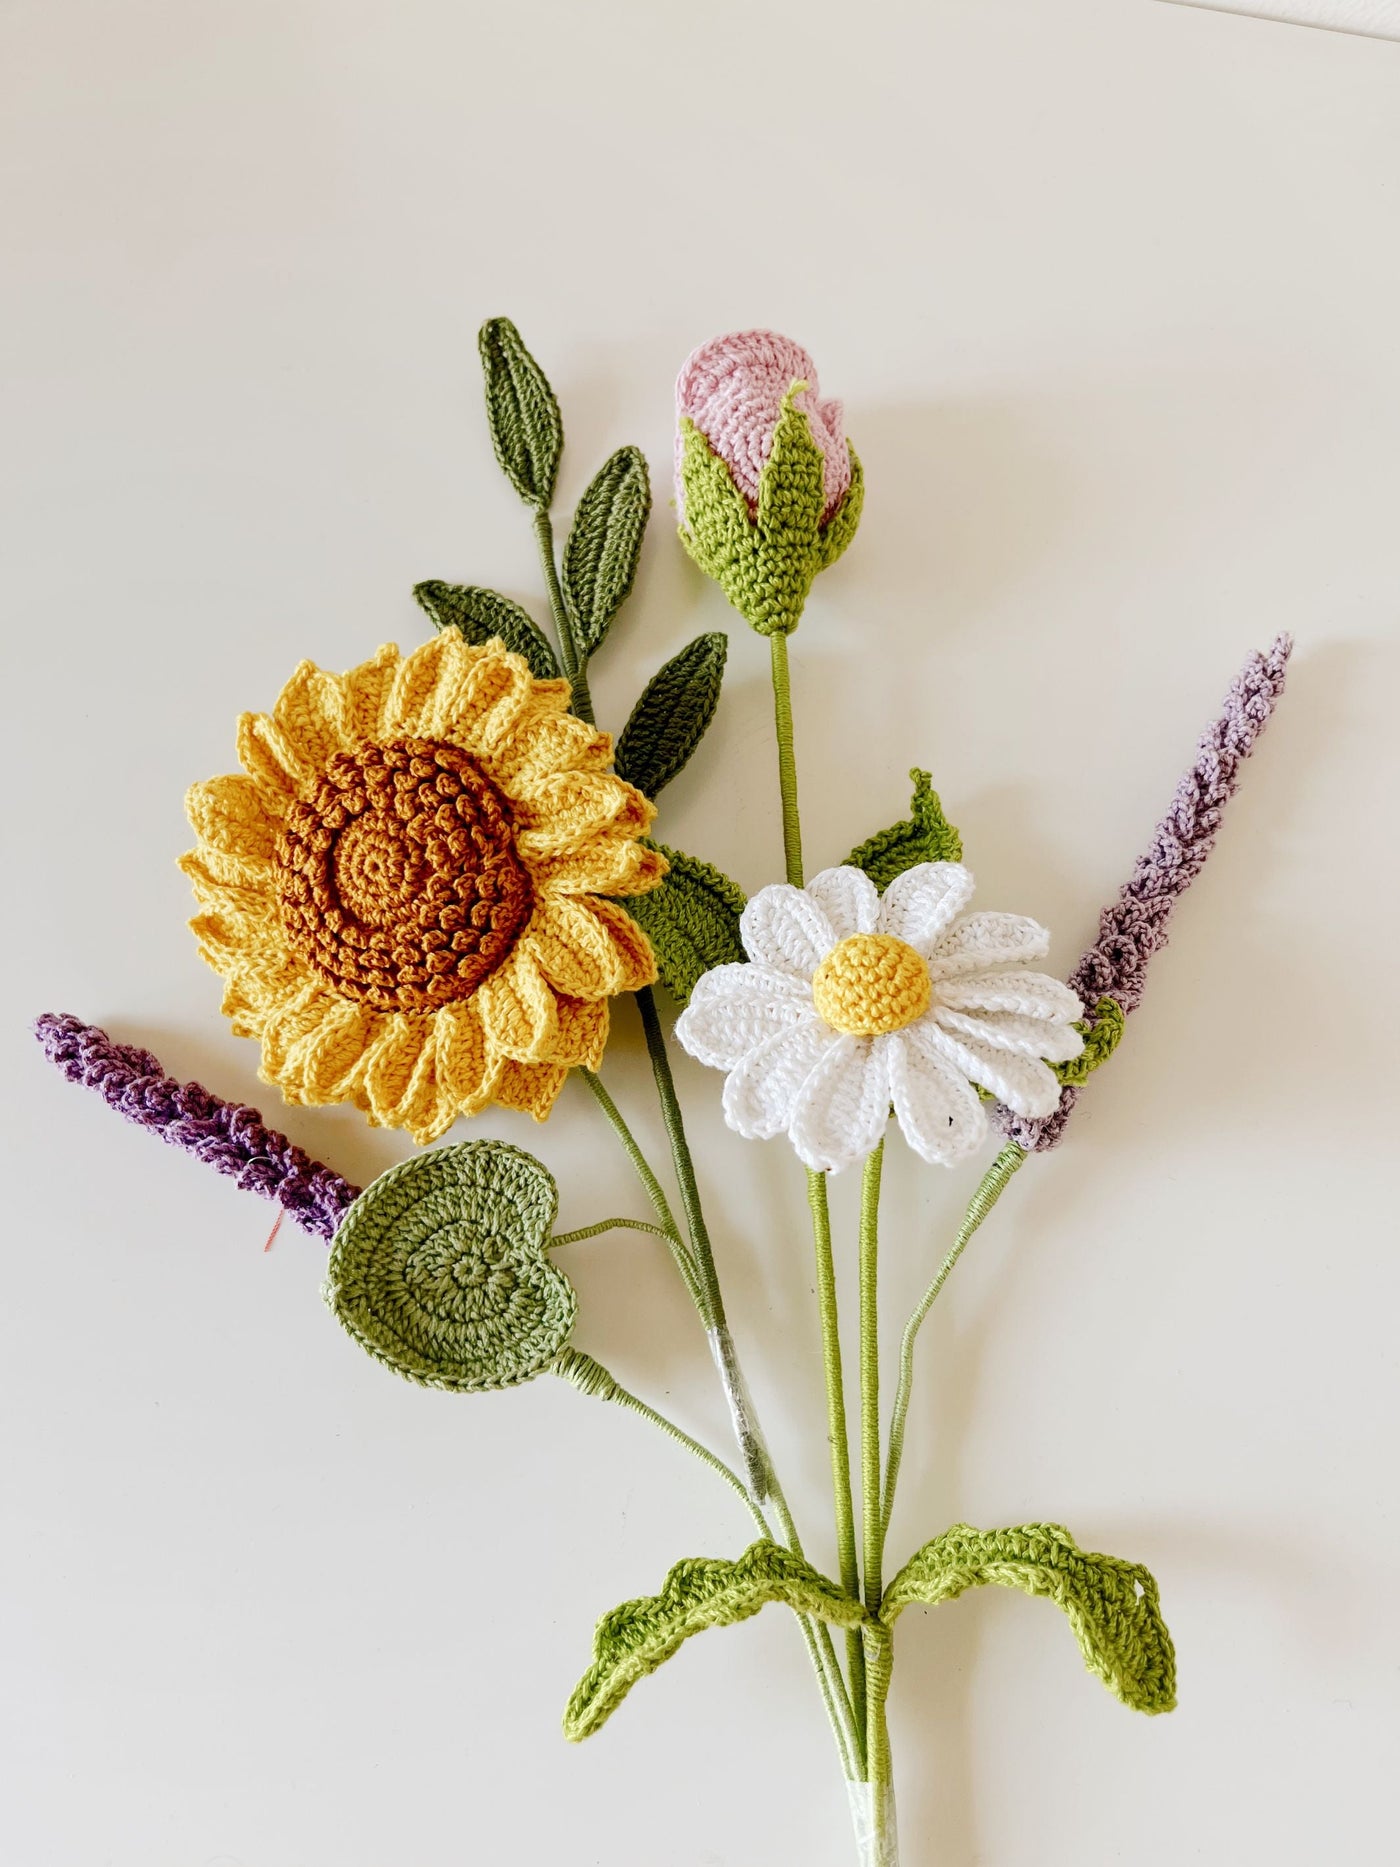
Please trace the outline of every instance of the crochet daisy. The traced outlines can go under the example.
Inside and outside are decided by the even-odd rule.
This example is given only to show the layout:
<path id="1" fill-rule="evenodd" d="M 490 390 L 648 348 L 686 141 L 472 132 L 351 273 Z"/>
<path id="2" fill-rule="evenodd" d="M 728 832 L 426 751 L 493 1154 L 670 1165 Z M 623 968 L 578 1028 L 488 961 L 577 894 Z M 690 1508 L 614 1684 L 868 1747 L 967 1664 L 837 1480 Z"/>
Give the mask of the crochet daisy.
<path id="1" fill-rule="evenodd" d="M 881 899 L 868 875 L 850 865 L 826 870 L 804 887 L 770 885 L 748 902 L 740 932 L 751 963 L 722 965 L 702 976 L 676 1028 L 682 1044 L 700 1062 L 728 1072 L 723 1101 L 728 1125 L 750 1139 L 786 1133 L 803 1163 L 816 1170 L 839 1170 L 865 1157 L 879 1141 L 892 1107 L 906 1140 L 925 1160 L 950 1166 L 977 1148 L 988 1129 L 978 1086 L 1028 1118 L 1054 1110 L 1061 1088 L 1048 1064 L 1077 1057 L 1084 1041 L 1074 1026 L 1083 1009 L 1070 988 L 1019 963 L 1047 953 L 1049 934 L 1032 919 L 999 913 L 967 912 L 974 877 L 958 863 L 917 865 L 894 879 Z"/>
<path id="2" fill-rule="evenodd" d="M 651 889 L 666 872 L 665 860 L 639 841 L 655 812 L 643 794 L 611 773 L 611 739 L 568 713 L 568 683 L 534 679 L 527 663 L 498 642 L 472 647 L 451 627 L 404 658 L 392 644 L 341 677 L 303 661 L 268 715 L 244 714 L 237 730 L 242 772 L 194 785 L 186 806 L 200 845 L 181 860 L 203 911 L 191 923 L 204 957 L 226 980 L 223 1008 L 237 1033 L 261 1041 L 261 1075 L 294 1104 L 354 1103 L 377 1125 L 403 1126 L 422 1144 L 492 1101 L 545 1118 L 571 1066 L 597 1066 L 608 1032 L 608 997 L 650 983 L 656 968 L 648 940 L 613 897 Z"/>

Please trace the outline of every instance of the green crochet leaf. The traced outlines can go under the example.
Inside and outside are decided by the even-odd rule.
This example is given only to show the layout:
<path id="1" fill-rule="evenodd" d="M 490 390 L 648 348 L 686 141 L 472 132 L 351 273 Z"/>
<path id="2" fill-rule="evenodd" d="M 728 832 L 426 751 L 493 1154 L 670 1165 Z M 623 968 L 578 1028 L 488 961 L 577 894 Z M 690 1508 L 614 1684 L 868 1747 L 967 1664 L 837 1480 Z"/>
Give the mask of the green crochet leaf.
<path id="1" fill-rule="evenodd" d="M 937 794 L 932 788 L 930 774 L 915 768 L 910 774 L 914 787 L 911 818 L 885 829 L 851 852 L 844 862 L 864 870 L 882 893 L 899 874 L 921 863 L 961 860 L 962 846 L 958 830 L 947 821 Z"/>
<path id="2" fill-rule="evenodd" d="M 498 592 L 480 587 L 453 585 L 435 579 L 415 585 L 413 595 L 438 629 L 454 625 L 470 643 L 480 646 L 497 637 L 510 649 L 524 658 L 537 678 L 544 680 L 559 678 L 560 670 L 553 648 L 540 629 L 520 606 Z"/>
<path id="3" fill-rule="evenodd" d="M 582 654 L 586 660 L 596 651 L 633 584 L 651 504 L 648 472 L 644 456 L 635 446 L 619 448 L 602 467 L 581 498 L 564 548 L 562 574 L 564 595 L 574 621 Z"/>
<path id="4" fill-rule="evenodd" d="M 718 704 L 728 647 L 727 636 L 717 632 L 700 635 L 662 666 L 643 691 L 616 744 L 615 766 L 617 773 L 652 799 L 683 769 L 708 728 Z"/>
<path id="5" fill-rule="evenodd" d="M 523 500 L 540 509 L 547 508 L 552 500 L 563 443 L 563 427 L 559 406 L 549 382 L 508 318 L 489 319 L 480 329 L 478 341 L 485 378 L 486 405 L 493 445 L 499 464 Z"/>
<path id="6" fill-rule="evenodd" d="M 1126 1706 L 1153 1715 L 1175 1708 L 1175 1656 L 1171 1638 L 1160 1614 L 1157 1585 L 1147 1568 L 1080 1549 L 1063 1527 L 1033 1523 L 997 1532 L 981 1532 L 960 1523 L 924 1546 L 892 1581 L 884 1593 L 879 1619 L 891 1628 L 903 1608 L 917 1601 L 931 1606 L 983 1584 L 1006 1586 L 1054 1601 L 1066 1614 L 1088 1667 Z"/>
<path id="7" fill-rule="evenodd" d="M 1097 1002 L 1091 1018 L 1077 1023 L 1075 1027 L 1085 1038 L 1084 1048 L 1079 1056 L 1066 1062 L 1052 1063 L 1049 1067 L 1063 1085 L 1082 1085 L 1093 1071 L 1112 1055 L 1122 1037 L 1126 1022 L 1126 1015 L 1121 1005 L 1112 997 L 1104 997 Z"/>
<path id="8" fill-rule="evenodd" d="M 770 1602 L 783 1602 L 798 1612 L 850 1629 L 866 1619 L 863 1606 L 788 1550 L 761 1539 L 736 1560 L 687 1559 L 672 1567 L 658 1596 L 626 1602 L 603 1617 L 595 1633 L 592 1664 L 571 1697 L 564 1716 L 564 1733 L 570 1741 L 580 1741 L 598 1731 L 638 1681 L 656 1670 L 694 1633 L 748 1619 Z"/>
<path id="9" fill-rule="evenodd" d="M 655 954 L 661 980 L 680 1004 L 686 1004 L 699 978 L 718 964 L 742 963 L 747 958 L 738 929 L 745 902 L 744 892 L 717 868 L 664 845 L 656 845 L 671 865 L 668 874 L 656 888 L 642 895 L 625 899 L 621 904 L 647 935 Z"/>
<path id="10" fill-rule="evenodd" d="M 382 1174 L 350 1206 L 334 1238 L 323 1297 L 344 1327 L 366 1352 L 409 1380 L 434 1388 L 468 1392 L 513 1387 L 546 1371 L 564 1346 L 576 1321 L 577 1299 L 571 1284 L 545 1252 L 557 1206 L 556 1183 L 538 1160 L 507 1143 L 483 1140 L 429 1150 Z"/>
<path id="11" fill-rule="evenodd" d="M 863 509 L 864 489 L 863 467 L 853 447 L 847 443 L 852 473 L 851 483 L 840 505 L 818 535 L 822 569 L 827 568 L 841 556 L 855 535 Z"/>

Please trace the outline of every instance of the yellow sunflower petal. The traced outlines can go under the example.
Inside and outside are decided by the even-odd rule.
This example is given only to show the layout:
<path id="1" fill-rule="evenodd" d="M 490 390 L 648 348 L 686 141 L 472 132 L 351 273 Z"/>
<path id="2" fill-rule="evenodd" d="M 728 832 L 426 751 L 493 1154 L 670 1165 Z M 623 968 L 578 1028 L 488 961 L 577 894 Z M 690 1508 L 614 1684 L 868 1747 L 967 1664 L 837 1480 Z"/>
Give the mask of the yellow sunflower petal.
<path id="1" fill-rule="evenodd" d="M 501 1106 L 528 1113 L 538 1122 L 543 1122 L 550 1112 L 568 1076 L 567 1068 L 545 1063 L 524 1064 L 509 1060 L 504 1066 L 494 1097 Z"/>
<path id="2" fill-rule="evenodd" d="M 561 1065 L 596 1070 L 601 1063 L 609 1034 L 610 1015 L 609 1002 L 605 999 L 589 1002 L 563 997 L 558 1002 L 558 1031 L 552 1060 Z"/>
<path id="3" fill-rule="evenodd" d="M 281 813 L 290 802 L 306 794 L 315 784 L 317 768 L 301 754 L 271 717 L 265 714 L 245 713 L 238 720 L 236 742 L 240 762 L 259 789 L 269 809 Z"/>
<path id="4" fill-rule="evenodd" d="M 504 964 L 483 984 L 477 996 L 488 1046 L 499 1056 L 530 1063 L 547 1055 L 556 1036 L 558 1020 L 555 995 L 527 943 L 518 944 Z"/>
<path id="5" fill-rule="evenodd" d="M 262 1052 L 260 1073 L 264 1079 L 281 1087 L 287 1100 L 297 1102 L 306 1101 L 295 1078 L 288 1080 L 287 1062 L 293 1047 L 320 1025 L 334 1001 L 328 990 L 318 980 L 305 983 L 288 998 L 273 1006 L 263 1021 L 260 1032 Z"/>
<path id="6" fill-rule="evenodd" d="M 448 1004 L 435 1014 L 438 1031 L 438 1075 L 441 1086 L 456 1113 L 468 1116 L 475 1115 L 491 1101 L 504 1060 L 491 1054 L 486 1043 L 481 1013 L 475 1000 L 468 999 Z"/>
<path id="7" fill-rule="evenodd" d="M 541 703 L 537 709 L 531 709 L 510 733 L 500 738 L 489 753 L 492 773 L 512 794 L 516 786 L 566 770 L 606 771 L 612 760 L 612 737 L 567 713 L 557 712 Z"/>
<path id="8" fill-rule="evenodd" d="M 555 683 L 537 683 L 524 659 L 496 645 L 478 651 L 478 660 L 459 664 L 458 677 L 444 698 L 442 730 L 449 738 L 492 768 L 525 720 L 552 715 L 560 705 Z"/>
<path id="9" fill-rule="evenodd" d="M 532 949 L 547 979 L 558 991 L 578 999 L 595 1000 L 651 982 L 656 971 L 648 943 L 624 913 L 592 897 L 546 894 L 539 904 L 523 941 Z"/>
<path id="10" fill-rule="evenodd" d="M 383 715 L 385 736 L 441 737 L 445 694 L 463 667 L 463 657 L 479 657 L 488 651 L 467 645 L 457 629 L 447 628 L 411 652 L 398 666 Z"/>
<path id="11" fill-rule="evenodd" d="M 336 1000 L 325 1007 L 320 1024 L 288 1054 L 288 1071 L 297 1077 L 309 1103 L 323 1105 L 351 1098 L 362 1076 L 365 1055 L 385 1014 L 373 1007 L 347 1000 Z"/>
<path id="12" fill-rule="evenodd" d="M 347 748 L 381 735 L 387 702 L 400 662 L 399 652 L 395 644 L 384 644 L 369 660 L 346 672 L 342 679 L 342 699 L 337 723 Z"/>
<path id="13" fill-rule="evenodd" d="M 538 893 L 627 895 L 645 892 L 656 886 L 667 874 L 668 865 L 659 852 L 629 839 L 608 837 L 596 839 L 585 848 L 531 864 L 531 871 Z"/>
<path id="14" fill-rule="evenodd" d="M 321 772 L 332 757 L 345 748 L 339 721 L 344 711 L 344 684 L 341 678 L 306 660 L 300 663 L 282 690 L 273 708 L 272 719 L 287 745 L 297 754 L 302 772 Z"/>
<path id="15" fill-rule="evenodd" d="M 261 921 L 267 921 L 275 911 L 275 904 L 268 887 L 246 879 L 243 864 L 206 846 L 186 853 L 177 859 L 177 866 L 190 880 L 193 892 L 201 907 L 213 911 L 233 910 Z"/>
<path id="16" fill-rule="evenodd" d="M 280 829 L 278 818 L 268 807 L 258 786 L 247 776 L 241 773 L 221 776 L 192 785 L 186 793 L 185 806 L 188 819 L 200 841 L 223 855 L 253 864 L 273 858 Z"/>
<path id="17" fill-rule="evenodd" d="M 432 1067 L 435 1038 L 430 1018 L 395 1012 L 384 1014 L 377 1027 L 375 1040 L 365 1057 L 363 1090 L 370 1117 L 377 1126 L 407 1126 L 407 1116 L 415 1113 L 422 1098 L 424 1070 Z"/>
<path id="18" fill-rule="evenodd" d="M 573 771 L 515 783 L 512 787 L 512 803 L 519 832 L 516 843 L 525 859 L 549 857 L 581 846 L 604 833 L 637 837 L 646 831 L 655 817 L 655 806 L 634 787 L 611 774 Z"/>

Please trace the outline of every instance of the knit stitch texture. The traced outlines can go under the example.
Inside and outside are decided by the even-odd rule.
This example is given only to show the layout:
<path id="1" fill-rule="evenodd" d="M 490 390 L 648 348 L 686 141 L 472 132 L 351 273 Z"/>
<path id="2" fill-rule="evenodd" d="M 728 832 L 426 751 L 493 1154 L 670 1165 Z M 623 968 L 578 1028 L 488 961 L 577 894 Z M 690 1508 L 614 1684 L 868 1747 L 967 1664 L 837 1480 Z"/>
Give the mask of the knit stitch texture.
<path id="1" fill-rule="evenodd" d="M 69 1081 L 94 1090 L 119 1114 L 237 1181 L 239 1187 L 277 1202 L 306 1230 L 329 1241 L 360 1189 L 309 1156 L 285 1136 L 265 1126 L 257 1109 L 227 1102 L 197 1082 L 181 1083 L 166 1073 L 156 1056 L 141 1048 L 115 1042 L 104 1030 L 68 1015 L 44 1014 L 36 1020 L 34 1031 L 47 1056 Z"/>
<path id="2" fill-rule="evenodd" d="M 1248 758 L 1282 694 L 1293 638 L 1281 633 L 1266 653 L 1253 653 L 1230 686 L 1218 717 L 1201 736 L 1195 761 L 1179 783 L 1170 806 L 1116 900 L 1101 914 L 1099 937 L 1084 954 L 1068 982 L 1087 1008 L 1102 998 L 1114 999 L 1124 1014 L 1132 1014 L 1142 999 L 1150 959 L 1166 942 L 1172 913 L 1213 849 L 1226 803 L 1238 787 L 1241 765 Z M 1005 1134 L 1029 1152 L 1057 1145 L 1081 1091 L 1072 1083 L 1063 1088 L 1057 1109 L 1045 1119 L 1027 1119 L 1002 1106 L 994 1116 Z"/>

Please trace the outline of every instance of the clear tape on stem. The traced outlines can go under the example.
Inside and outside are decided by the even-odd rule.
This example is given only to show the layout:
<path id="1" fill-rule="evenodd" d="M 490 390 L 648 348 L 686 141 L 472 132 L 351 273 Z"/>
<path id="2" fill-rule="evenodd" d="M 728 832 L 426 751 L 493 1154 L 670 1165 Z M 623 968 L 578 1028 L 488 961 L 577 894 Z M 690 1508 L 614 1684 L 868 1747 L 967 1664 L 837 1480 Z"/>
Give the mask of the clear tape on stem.
<path id="1" fill-rule="evenodd" d="M 761 1504 L 767 1500 L 771 1491 L 769 1454 L 756 1415 L 733 1340 L 726 1324 L 707 1329 L 707 1336 L 714 1361 L 727 1397 L 734 1432 L 741 1455 L 748 1484 L 755 1501 Z"/>
<path id="2" fill-rule="evenodd" d="M 879 1786 L 863 1781 L 848 1781 L 847 1785 L 853 1829 L 856 1841 L 859 1867 L 899 1867 L 897 1830 L 893 1786 L 888 1784 Z"/>

